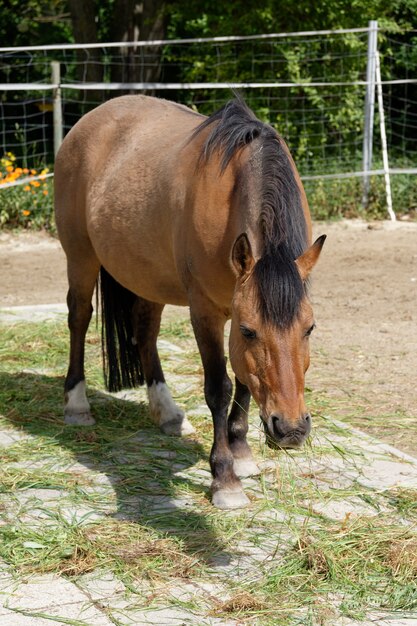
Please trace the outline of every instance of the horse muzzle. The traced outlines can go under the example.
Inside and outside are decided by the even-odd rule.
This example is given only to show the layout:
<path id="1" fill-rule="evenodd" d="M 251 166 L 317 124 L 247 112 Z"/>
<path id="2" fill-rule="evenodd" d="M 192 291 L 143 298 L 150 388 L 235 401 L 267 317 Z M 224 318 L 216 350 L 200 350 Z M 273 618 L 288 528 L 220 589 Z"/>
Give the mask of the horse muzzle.
<path id="1" fill-rule="evenodd" d="M 281 415 L 271 415 L 267 420 L 261 416 L 265 432 L 267 445 L 272 448 L 299 448 L 303 445 L 311 430 L 311 415 L 305 412 L 294 426 L 294 421 L 290 421 Z"/>

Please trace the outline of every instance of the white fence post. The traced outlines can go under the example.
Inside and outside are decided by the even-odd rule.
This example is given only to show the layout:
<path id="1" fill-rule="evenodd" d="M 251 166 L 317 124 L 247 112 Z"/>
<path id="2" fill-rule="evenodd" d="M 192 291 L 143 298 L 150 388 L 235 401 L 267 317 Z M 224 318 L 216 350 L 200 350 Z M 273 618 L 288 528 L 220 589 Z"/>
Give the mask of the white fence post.
<path id="1" fill-rule="evenodd" d="M 53 117 L 54 139 L 54 155 L 56 156 L 59 149 L 62 143 L 63 137 L 63 124 L 61 92 L 60 66 L 59 62 L 55 61 L 51 62 L 52 76 L 52 84 L 57 85 L 53 92 Z"/>
<path id="2" fill-rule="evenodd" d="M 378 100 L 378 107 L 380 122 L 380 130 L 382 149 L 383 163 L 386 193 L 387 207 L 389 215 L 392 221 L 397 220 L 393 210 L 390 177 L 388 151 L 387 144 L 383 98 L 380 65 L 380 56 L 377 50 L 376 57 L 376 77 Z"/>
<path id="3" fill-rule="evenodd" d="M 367 73 L 366 78 L 367 84 L 366 91 L 364 116 L 365 114 L 364 127 L 363 152 L 363 188 L 362 204 L 365 209 L 368 204 L 368 200 L 370 184 L 370 178 L 367 172 L 371 171 L 372 165 L 373 131 L 374 117 L 375 93 L 375 81 L 378 23 L 376 20 L 369 21 L 368 42 Z"/>

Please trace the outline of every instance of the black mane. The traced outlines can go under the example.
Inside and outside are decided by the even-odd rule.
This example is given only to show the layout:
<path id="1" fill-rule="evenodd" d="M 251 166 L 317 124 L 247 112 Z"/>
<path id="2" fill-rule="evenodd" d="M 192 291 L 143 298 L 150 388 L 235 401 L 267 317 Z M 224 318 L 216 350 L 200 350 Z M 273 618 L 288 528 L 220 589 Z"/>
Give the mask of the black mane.
<path id="1" fill-rule="evenodd" d="M 215 152 L 221 154 L 221 171 L 224 172 L 234 155 L 245 146 L 257 139 L 262 143 L 262 191 L 259 218 L 259 226 L 263 243 L 263 252 L 254 269 L 254 277 L 258 292 L 259 305 L 264 321 L 271 322 L 281 328 L 288 328 L 298 314 L 301 302 L 305 294 L 305 287 L 301 279 L 294 260 L 303 253 L 307 246 L 307 238 L 306 225 L 299 188 L 295 178 L 293 168 L 282 140 L 273 128 L 259 120 L 240 97 L 236 97 L 206 120 L 198 127 L 193 136 L 198 134 L 207 127 L 212 128 L 203 146 L 200 162 L 208 161 Z"/>

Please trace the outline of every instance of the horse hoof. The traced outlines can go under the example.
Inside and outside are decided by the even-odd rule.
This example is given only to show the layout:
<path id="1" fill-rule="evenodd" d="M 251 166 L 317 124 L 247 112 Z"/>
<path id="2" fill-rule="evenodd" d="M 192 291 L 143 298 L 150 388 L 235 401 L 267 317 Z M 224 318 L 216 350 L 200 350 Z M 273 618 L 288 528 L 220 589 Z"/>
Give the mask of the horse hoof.
<path id="1" fill-rule="evenodd" d="M 95 420 L 92 416 L 90 412 L 85 412 L 81 413 L 64 413 L 64 422 L 69 425 L 88 426 L 95 424 Z"/>
<path id="2" fill-rule="evenodd" d="M 217 508 L 223 510 L 231 510 L 235 509 L 244 508 L 250 503 L 250 501 L 245 494 L 242 489 L 222 489 L 213 493 L 212 500 L 212 504 Z"/>
<path id="3" fill-rule="evenodd" d="M 233 460 L 233 469 L 236 475 L 240 478 L 246 478 L 246 477 L 259 475 L 261 473 L 259 468 L 256 462 L 251 458 L 243 459 L 245 458 L 238 458 Z"/>
<path id="4" fill-rule="evenodd" d="M 184 417 L 180 420 L 176 420 L 176 419 L 168 421 L 160 425 L 160 428 L 163 433 L 170 436 L 186 436 L 195 433 L 195 429 L 186 417 Z"/>

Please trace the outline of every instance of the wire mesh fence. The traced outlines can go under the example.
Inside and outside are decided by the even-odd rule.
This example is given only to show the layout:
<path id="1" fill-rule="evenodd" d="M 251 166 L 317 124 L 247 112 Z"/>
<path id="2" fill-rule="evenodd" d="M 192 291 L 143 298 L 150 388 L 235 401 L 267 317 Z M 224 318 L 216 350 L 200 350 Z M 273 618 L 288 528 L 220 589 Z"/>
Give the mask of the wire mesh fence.
<path id="1" fill-rule="evenodd" d="M 238 87 L 248 103 L 261 119 L 273 125 L 288 143 L 312 201 L 320 208 L 323 197 L 333 194 L 338 198 L 341 186 L 352 191 L 344 196 L 357 204 L 361 196 L 367 66 L 369 62 L 368 27 L 349 30 L 167 41 L 63 46 L 23 49 L 0 49 L 0 116 L 1 120 L 0 153 L 13 153 L 23 167 L 53 167 L 54 142 L 53 119 L 54 98 L 58 85 L 51 80 L 51 61 L 59 62 L 63 135 L 67 132 L 81 116 L 102 102 L 125 93 L 143 93 L 176 100 L 208 115 L 224 104 L 231 95 L 231 87 Z M 417 67 L 416 48 L 411 34 L 393 36 L 379 32 L 378 48 L 381 54 L 383 99 L 387 130 L 387 141 L 392 171 L 405 170 L 398 180 L 407 192 L 409 206 L 417 205 L 416 176 L 412 174 L 417 164 L 417 80 L 413 68 Z M 382 170 L 382 147 L 377 114 L 374 119 L 372 170 Z M 372 193 L 384 193 L 383 181 L 374 176 Z"/>

